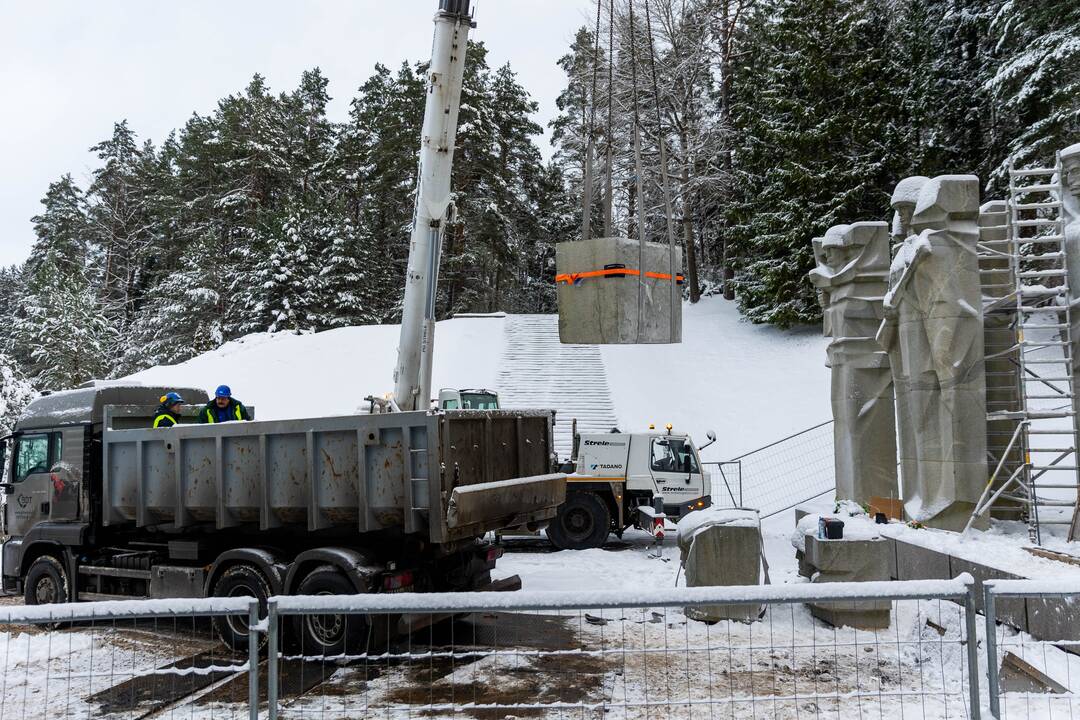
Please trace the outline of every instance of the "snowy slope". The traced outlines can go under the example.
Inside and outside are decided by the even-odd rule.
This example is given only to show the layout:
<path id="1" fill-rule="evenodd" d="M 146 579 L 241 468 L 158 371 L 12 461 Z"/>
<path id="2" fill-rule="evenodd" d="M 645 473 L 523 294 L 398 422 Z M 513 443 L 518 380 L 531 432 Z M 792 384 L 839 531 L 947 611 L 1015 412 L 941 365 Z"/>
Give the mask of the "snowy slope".
<path id="1" fill-rule="evenodd" d="M 828 369 L 824 366 L 826 341 L 819 328 L 784 331 L 743 321 L 734 304 L 712 296 L 694 305 L 684 304 L 683 343 L 676 345 L 602 346 L 602 352 L 621 427 L 625 430 L 645 428 L 651 421 L 658 427 L 670 422 L 704 443 L 706 429 L 716 430 L 719 442 L 703 452 L 705 461 L 731 458 L 831 418 Z"/>
<path id="2" fill-rule="evenodd" d="M 825 366 L 825 341 L 818 330 L 783 331 L 742 321 L 733 303 L 708 297 L 695 306 L 684 305 L 684 342 L 678 345 L 602 346 L 599 352 L 619 427 L 624 430 L 644 429 L 649 422 L 689 431 L 703 443 L 706 429 L 715 429 L 721 440 L 703 453 L 709 461 L 731 457 L 830 418 L 827 372 Z M 219 383 L 229 384 L 238 398 L 256 406 L 260 420 L 352 413 L 362 406 L 365 395 L 390 392 L 398 337 L 398 326 L 363 326 L 305 335 L 284 333 L 251 335 L 175 366 L 158 366 L 130 377 L 138 382 L 214 389 Z M 521 375 L 522 386 L 534 381 L 535 364 L 520 359 L 511 366 L 510 357 L 521 351 L 506 347 L 507 329 L 523 325 L 504 317 L 460 318 L 437 323 L 434 368 L 434 387 L 485 387 L 499 389 L 509 400 L 512 393 L 507 368 Z M 551 396 L 562 422 L 568 423 L 575 413 L 586 414 L 579 404 Z M 605 423 L 610 410 L 602 407 Z"/>
<path id="3" fill-rule="evenodd" d="M 399 330 L 396 324 L 345 328 L 307 335 L 284 333 L 251 335 L 177 365 L 155 367 L 133 375 L 128 379 L 147 384 L 203 387 L 211 392 L 218 384 L 228 384 L 237 398 L 256 407 L 257 418 L 265 420 L 350 414 L 366 405 L 362 398 L 372 394 L 380 396 L 393 390 L 393 374 Z M 503 316 L 462 318 L 441 322 L 436 327 L 436 353 L 433 365 L 433 387 L 492 387 L 503 348 Z"/>

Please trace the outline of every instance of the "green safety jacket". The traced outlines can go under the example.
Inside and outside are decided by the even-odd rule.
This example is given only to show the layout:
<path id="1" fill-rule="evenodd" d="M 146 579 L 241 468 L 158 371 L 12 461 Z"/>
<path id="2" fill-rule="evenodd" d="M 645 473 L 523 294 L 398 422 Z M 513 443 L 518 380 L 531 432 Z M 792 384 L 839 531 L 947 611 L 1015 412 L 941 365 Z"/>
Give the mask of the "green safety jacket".
<path id="1" fill-rule="evenodd" d="M 230 398 L 230 404 L 225 408 L 221 409 L 217 408 L 215 400 L 211 399 L 199 412 L 199 423 L 212 423 L 230 421 L 234 419 L 237 421 L 250 420 L 250 416 L 243 404 L 234 398 Z M 219 419 L 219 414 L 228 418 L 228 420 Z"/>

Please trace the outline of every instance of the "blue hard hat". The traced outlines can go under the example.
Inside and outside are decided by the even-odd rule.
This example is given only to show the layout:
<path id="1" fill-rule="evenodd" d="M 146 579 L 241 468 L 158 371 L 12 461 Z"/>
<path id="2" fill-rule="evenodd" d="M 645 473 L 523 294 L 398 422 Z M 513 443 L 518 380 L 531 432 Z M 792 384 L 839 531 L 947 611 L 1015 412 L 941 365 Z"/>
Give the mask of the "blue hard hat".
<path id="1" fill-rule="evenodd" d="M 225 385 L 221 385 L 216 388 L 215 393 L 215 397 L 231 397 L 231 390 L 229 386 Z"/>
<path id="2" fill-rule="evenodd" d="M 183 398 L 176 392 L 169 392 L 164 396 L 162 397 L 161 402 L 166 405 L 171 405 L 177 403 L 184 403 Z"/>

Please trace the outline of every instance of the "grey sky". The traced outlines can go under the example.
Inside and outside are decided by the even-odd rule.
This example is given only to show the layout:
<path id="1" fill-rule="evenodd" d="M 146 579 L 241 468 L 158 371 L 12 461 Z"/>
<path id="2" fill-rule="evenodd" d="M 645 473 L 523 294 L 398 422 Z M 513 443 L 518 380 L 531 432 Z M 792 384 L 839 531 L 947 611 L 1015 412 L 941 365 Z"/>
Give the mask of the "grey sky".
<path id="1" fill-rule="evenodd" d="M 193 111 L 210 113 L 218 98 L 243 89 L 254 72 L 263 73 L 273 90 L 293 89 L 302 71 L 318 65 L 330 80 L 331 117 L 342 120 L 356 88 L 370 75 L 376 61 L 389 65 L 429 57 L 435 0 L 291 0 L 183 0 L 178 2 L 99 0 L 42 0 L 35 2 L 0 0 L 0 85 L 5 97 L 0 117 L 0 266 L 23 261 L 34 238 L 29 219 L 37 213 L 48 184 L 67 171 L 84 187 L 95 160 L 87 148 L 110 135 L 113 122 L 126 118 L 140 137 L 159 141 L 172 129 L 181 126 Z M 555 114 L 555 99 L 564 80 L 554 61 L 566 51 L 576 29 L 589 22 L 591 0 L 561 0 L 540 3 L 521 0 L 473 0 L 478 26 L 473 37 L 486 42 L 493 67 L 509 62 L 541 108 L 537 120 L 544 125 Z M 547 137 L 540 139 L 541 150 L 550 155 Z"/>

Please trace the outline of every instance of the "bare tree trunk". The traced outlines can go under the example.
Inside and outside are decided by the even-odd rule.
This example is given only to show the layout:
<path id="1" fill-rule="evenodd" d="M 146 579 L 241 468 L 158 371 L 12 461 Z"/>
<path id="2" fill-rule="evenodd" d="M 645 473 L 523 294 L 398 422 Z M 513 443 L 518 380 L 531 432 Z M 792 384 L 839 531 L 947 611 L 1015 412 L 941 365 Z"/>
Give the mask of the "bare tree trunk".
<path id="1" fill-rule="evenodd" d="M 697 303 L 700 298 L 700 287 L 698 279 L 697 253 L 694 238 L 689 166 L 689 140 L 685 130 L 679 135 L 683 153 L 680 178 L 682 187 L 682 221 L 684 250 L 687 260 L 687 279 L 689 286 L 689 298 L 691 303 Z"/>

